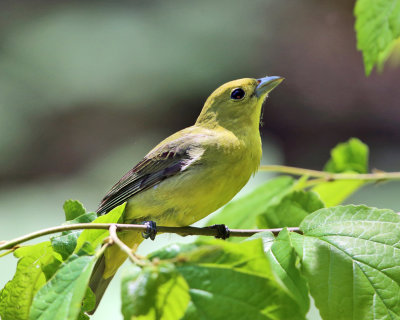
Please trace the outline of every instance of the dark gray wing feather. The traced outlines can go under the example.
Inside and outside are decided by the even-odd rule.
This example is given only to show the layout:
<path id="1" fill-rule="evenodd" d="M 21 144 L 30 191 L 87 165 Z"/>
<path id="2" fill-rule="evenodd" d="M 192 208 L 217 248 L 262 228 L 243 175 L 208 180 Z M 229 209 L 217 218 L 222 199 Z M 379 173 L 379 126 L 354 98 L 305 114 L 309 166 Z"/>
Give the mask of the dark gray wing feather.
<path id="1" fill-rule="evenodd" d="M 97 211 L 99 215 L 105 214 L 123 203 L 136 194 L 154 186 L 167 178 L 180 172 L 191 160 L 189 149 L 184 150 L 180 150 L 177 152 L 165 152 L 155 157 L 150 158 L 146 157 L 140 162 L 117 182 L 106 195 L 103 199 Z"/>

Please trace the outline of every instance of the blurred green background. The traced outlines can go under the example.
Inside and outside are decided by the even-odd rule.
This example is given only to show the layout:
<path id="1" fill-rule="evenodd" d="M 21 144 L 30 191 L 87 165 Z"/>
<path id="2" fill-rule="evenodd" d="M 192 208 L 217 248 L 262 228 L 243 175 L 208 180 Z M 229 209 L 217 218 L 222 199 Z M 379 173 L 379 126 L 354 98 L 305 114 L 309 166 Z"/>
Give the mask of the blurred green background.
<path id="1" fill-rule="evenodd" d="M 219 85 L 235 78 L 274 75 L 284 76 L 287 80 L 272 93 L 265 107 L 262 134 L 264 145 L 263 163 L 280 164 L 321 169 L 334 145 L 353 136 L 358 137 L 371 147 L 371 167 L 389 171 L 399 171 L 400 113 L 400 70 L 389 67 L 381 74 L 374 73 L 367 79 L 364 74 L 361 53 L 356 51 L 353 10 L 354 1 L 343 0 L 263 1 L 216 0 L 190 1 L 177 0 L 163 1 L 21 1 L 1 0 L 0 8 L 0 239 L 9 239 L 42 228 L 61 224 L 63 220 L 62 204 L 65 199 L 79 199 L 90 210 L 95 210 L 104 193 L 154 145 L 168 135 L 194 122 L 207 96 Z M 400 210 L 398 196 L 400 184 L 392 183 L 365 188 L 347 201 Z M 112 284 L 95 316 L 95 320 L 120 318 L 119 282 L 117 278 Z M 15 269 L 15 258 L 8 256 L 0 260 L 0 286 L 10 279 Z M 151 250 L 178 237 L 162 235 L 153 242 L 146 241 L 141 251 Z M 247 192 L 269 178 L 267 174 L 259 173 L 242 192 Z"/>

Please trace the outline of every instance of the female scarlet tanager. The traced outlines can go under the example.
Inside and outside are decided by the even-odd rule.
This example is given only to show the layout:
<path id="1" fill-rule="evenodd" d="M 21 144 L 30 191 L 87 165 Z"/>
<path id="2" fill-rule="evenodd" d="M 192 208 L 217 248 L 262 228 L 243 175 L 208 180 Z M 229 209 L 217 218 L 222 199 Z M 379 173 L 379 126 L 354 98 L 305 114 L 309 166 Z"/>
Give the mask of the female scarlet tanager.
<path id="1" fill-rule="evenodd" d="M 245 78 L 226 83 L 214 91 L 206 101 L 195 124 L 168 137 L 147 154 L 140 162 L 116 183 L 102 201 L 97 211 L 100 216 L 127 201 L 123 222 L 139 224 L 149 220 L 165 226 L 187 226 L 205 217 L 231 200 L 242 188 L 259 167 L 262 151 L 259 127 L 262 105 L 269 92 L 284 79 L 275 75 L 258 79 Z M 115 245 L 106 250 L 103 257 L 97 262 L 89 285 L 95 294 L 97 306 L 109 282 L 126 258 L 126 254 Z M 122 241 L 132 248 L 136 248 L 143 239 L 140 233 L 127 231 L 119 233 Z"/>

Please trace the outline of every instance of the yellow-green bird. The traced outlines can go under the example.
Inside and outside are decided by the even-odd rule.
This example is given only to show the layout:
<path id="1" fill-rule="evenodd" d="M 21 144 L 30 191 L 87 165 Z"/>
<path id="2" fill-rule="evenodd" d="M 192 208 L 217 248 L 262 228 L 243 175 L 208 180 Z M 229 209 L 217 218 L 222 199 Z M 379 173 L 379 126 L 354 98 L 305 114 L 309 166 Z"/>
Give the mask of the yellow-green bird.
<path id="1" fill-rule="evenodd" d="M 244 78 L 223 84 L 208 97 L 198 118 L 194 125 L 177 132 L 164 140 L 153 149 L 134 167 L 116 183 L 102 201 L 97 211 L 100 216 L 127 201 L 124 218 L 124 223 L 142 223 L 146 221 L 153 221 L 162 226 L 187 226 L 207 216 L 231 200 L 242 188 L 259 167 L 262 152 L 259 128 L 262 106 L 269 92 L 277 86 L 284 78 L 276 76 L 268 76 L 260 79 Z M 104 255 L 97 263 L 89 284 L 96 296 L 97 306 L 109 282 L 126 258 L 126 254 L 115 245 L 105 251 Z M 127 231 L 119 233 L 121 240 L 134 249 L 142 242 L 143 238 L 140 233 Z"/>

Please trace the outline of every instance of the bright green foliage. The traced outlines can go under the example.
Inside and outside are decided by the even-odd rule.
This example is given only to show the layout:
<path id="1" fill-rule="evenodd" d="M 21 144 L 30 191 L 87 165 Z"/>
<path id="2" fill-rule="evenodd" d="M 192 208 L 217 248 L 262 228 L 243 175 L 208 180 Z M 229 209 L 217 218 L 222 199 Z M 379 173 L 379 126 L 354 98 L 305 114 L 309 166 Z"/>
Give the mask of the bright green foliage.
<path id="1" fill-rule="evenodd" d="M 395 42 L 400 36 L 400 0 L 358 0 L 355 7 L 356 22 L 355 27 L 357 35 L 357 48 L 362 51 L 366 74 L 369 75 L 376 64 L 381 67 L 390 53 Z"/>
<path id="2" fill-rule="evenodd" d="M 96 260 L 94 255 L 88 255 L 93 252 L 87 244 L 79 253 L 71 255 L 68 259 L 51 279 L 39 290 L 34 299 L 31 308 L 29 320 L 52 320 L 77 319 L 82 307 L 82 303 L 87 291 L 87 285 Z M 93 306 L 93 298 L 90 298 L 89 306 Z"/>
<path id="3" fill-rule="evenodd" d="M 94 309 L 96 301 L 96 298 L 94 294 L 90 288 L 87 288 L 82 304 L 82 307 L 79 315 L 78 320 L 85 320 L 90 318 L 83 312 L 91 311 Z"/>
<path id="4" fill-rule="evenodd" d="M 306 278 L 310 287 L 311 293 L 324 320 L 357 319 L 398 319 L 400 315 L 400 217 L 391 210 L 380 210 L 363 206 L 354 206 L 350 205 L 320 210 L 306 217 L 300 226 L 305 236 L 294 234 L 290 236 L 292 244 L 301 259 L 303 274 Z"/>
<path id="5" fill-rule="evenodd" d="M 178 273 L 173 264 L 169 263 L 165 263 L 157 265 L 146 267 L 142 270 L 138 268 L 132 268 L 128 274 L 123 277 L 122 284 L 122 312 L 125 319 L 151 319 L 168 320 L 181 319 L 184 314 L 190 300 L 188 285 L 183 277 Z"/>
<path id="6" fill-rule="evenodd" d="M 247 241 L 237 244 L 215 240 L 209 241 L 198 241 L 194 244 L 184 245 L 174 245 L 167 247 L 152 254 L 150 258 L 166 258 L 173 259 L 177 270 L 183 277 L 189 286 L 190 302 L 183 319 L 242 319 L 244 314 L 250 319 L 304 319 L 306 307 L 301 307 L 290 297 L 276 280 L 272 273 L 268 260 L 263 251 L 263 247 L 260 240 Z M 149 317 L 144 319 L 157 319 Z"/>
<path id="7" fill-rule="evenodd" d="M 89 243 L 95 248 L 99 246 L 108 235 L 108 230 L 102 229 L 85 229 L 78 238 L 76 247 L 75 252 L 79 250 L 85 242 Z M 125 207 L 125 203 L 113 209 L 113 210 L 108 213 L 97 218 L 92 223 L 117 223 L 121 221 L 122 216 L 124 212 Z"/>
<path id="8" fill-rule="evenodd" d="M 331 152 L 331 157 L 325 166 L 324 170 L 333 173 L 366 173 L 368 169 L 368 147 L 358 139 L 352 138 L 347 142 L 338 144 Z M 366 183 L 360 180 L 339 180 L 336 181 L 321 183 L 314 187 L 313 189 L 320 197 L 327 207 L 334 206 L 340 204 L 349 196 Z"/>
<path id="9" fill-rule="evenodd" d="M 88 320 L 91 318 L 86 314 L 81 312 L 78 316 L 77 320 Z"/>
<path id="10" fill-rule="evenodd" d="M 237 200 L 230 203 L 217 215 L 210 220 L 207 224 L 216 224 L 223 223 L 232 228 L 252 228 L 256 227 L 256 219 L 258 215 L 264 212 L 268 206 L 279 203 L 283 197 L 291 191 L 294 185 L 294 179 L 286 176 L 283 176 L 276 178 L 269 181 L 249 194 Z"/>
<path id="11" fill-rule="evenodd" d="M 357 138 L 352 138 L 348 141 L 343 143 L 339 143 L 336 147 L 332 149 L 331 153 L 331 157 L 325 166 L 324 170 L 329 172 L 336 173 L 351 172 L 362 173 L 366 173 L 368 170 L 368 155 L 369 153 L 368 146 L 363 143 Z"/>
<path id="12" fill-rule="evenodd" d="M 97 247 L 108 234 L 108 230 L 86 230 L 82 232 L 78 230 L 74 231 L 64 232 L 59 236 L 54 237 L 49 241 L 21 248 L 15 251 L 15 257 L 20 258 L 15 276 L 0 293 L 0 314 L 3 320 L 27 320 L 31 309 L 30 319 L 79 319 L 83 320 L 89 318 L 82 312 L 92 310 L 96 302 L 93 293 L 86 287 L 96 260 L 92 248 Z M 97 217 L 96 213 L 86 213 L 84 207 L 77 201 L 68 200 L 64 205 L 66 219 L 71 219 L 65 223 L 87 223 L 92 221 Z M 96 219 L 95 222 L 118 222 L 124 211 L 124 204 L 105 215 Z M 62 260 L 66 261 L 61 265 Z"/>
<path id="13" fill-rule="evenodd" d="M 333 206 L 339 204 L 365 183 L 359 180 L 353 180 L 326 182 L 321 182 L 312 189 L 316 193 L 303 191 L 302 183 L 297 184 L 291 177 L 282 176 L 269 181 L 249 194 L 229 204 L 218 214 L 209 220 L 208 224 L 224 223 L 233 229 L 238 228 L 273 228 L 298 225 L 306 215 L 325 206 Z M 325 166 L 325 170 L 334 173 L 366 173 L 368 168 L 368 147 L 358 139 L 352 138 L 347 142 L 338 144 L 331 152 L 331 157 Z M 230 241 L 238 241 L 238 238 L 231 238 Z"/>
<path id="14" fill-rule="evenodd" d="M 282 282 L 288 293 L 298 304 L 302 308 L 301 312 L 304 314 L 308 311 L 310 302 L 309 303 L 308 288 L 305 278 L 301 274 L 299 269 L 298 258 L 291 244 L 291 240 L 289 232 L 285 228 L 279 235 L 273 243 L 271 248 L 268 244 L 265 248 L 266 253 L 273 271 Z M 268 235 L 267 237 L 268 241 L 270 238 Z"/>
<path id="15" fill-rule="evenodd" d="M 315 192 L 305 191 L 293 191 L 281 199 L 280 202 L 273 204 L 267 207 L 264 212 L 257 217 L 257 226 L 260 228 L 269 228 L 292 227 L 298 226 L 303 219 L 310 213 L 324 207 L 324 205 Z"/>
<path id="16" fill-rule="evenodd" d="M 46 283 L 46 279 L 50 278 L 60 264 L 61 257 L 53 251 L 50 242 L 46 241 L 35 245 L 23 247 L 18 249 L 14 252 L 14 256 L 19 259 L 16 272 L 12 280 L 7 283 L 0 293 L 0 315 L 2 320 L 27 320 L 30 307 L 34 296 L 40 287 Z"/>
<path id="17" fill-rule="evenodd" d="M 265 252 L 267 252 L 271 247 L 275 241 L 275 237 L 273 233 L 268 231 L 264 231 L 262 232 L 256 233 L 250 237 L 247 238 L 243 240 L 243 242 L 247 241 L 251 241 L 256 239 L 260 239 L 262 240 L 262 244 Z"/>
<path id="18" fill-rule="evenodd" d="M 77 244 L 77 240 L 82 232 L 81 230 L 75 230 L 71 231 L 65 231 L 61 233 L 62 234 L 51 238 L 51 242 L 54 249 L 57 252 L 62 256 L 63 260 L 66 260 L 73 252 Z M 91 213 L 84 213 L 76 217 L 72 220 L 67 221 L 66 224 L 83 223 L 89 223 L 96 219 L 97 214 L 93 212 Z M 66 216 L 72 216 L 66 208 L 66 204 L 73 202 L 69 199 L 64 205 Z M 67 206 L 67 208 L 71 208 L 71 206 Z"/>
<path id="19" fill-rule="evenodd" d="M 391 210 L 380 210 L 363 206 L 351 206 L 323 207 L 336 205 L 362 185 L 361 181 L 348 181 L 320 182 L 304 177 L 297 181 L 289 177 L 283 176 L 271 180 L 248 195 L 229 204 L 210 223 L 225 223 L 231 228 L 254 228 L 256 223 L 264 229 L 300 225 L 303 235 L 282 230 L 276 238 L 271 232 L 262 232 L 243 240 L 236 238 L 236 242 L 199 239 L 193 243 L 171 245 L 150 254 L 144 267 L 133 266 L 124 277 L 122 283 L 122 313 L 125 319 L 197 320 L 256 319 L 294 319 L 304 320 L 310 307 L 310 293 L 324 320 L 359 319 L 400 319 L 400 217 Z M 108 234 L 108 230 L 87 230 L 80 232 L 66 232 L 46 242 L 17 249 L 14 254 L 19 260 L 16 274 L 0 293 L 0 314 L 3 320 L 38 320 L 55 319 L 88 320 L 86 313 L 95 307 L 95 296 L 87 286 L 99 252 L 100 245 Z M 333 173 L 366 173 L 368 166 L 368 148 L 356 138 L 334 148 L 325 169 Z M 68 223 L 89 222 L 95 219 L 96 213 L 86 213 L 80 202 L 68 200 L 64 207 Z M 124 204 L 103 216 L 96 218 L 93 222 L 116 223 L 123 220 L 124 208 Z M 314 186 L 312 191 L 308 190 L 310 183 Z"/>
<path id="20" fill-rule="evenodd" d="M 75 230 L 71 231 L 66 231 L 61 233 L 61 235 L 55 236 L 51 238 L 51 242 L 53 249 L 57 252 L 62 256 L 63 260 L 66 260 L 73 252 L 77 244 L 77 239 L 80 235 L 82 231 L 80 230 Z M 82 204 L 78 201 L 74 200 L 68 200 L 64 203 L 63 207 L 65 214 L 66 220 L 65 224 L 84 223 L 89 223 L 96 219 L 97 215 L 95 212 L 90 213 L 86 213 L 85 209 Z"/>
<path id="21" fill-rule="evenodd" d="M 63 207 L 65 214 L 65 219 L 66 221 L 73 220 L 80 216 L 85 214 L 86 210 L 83 205 L 79 201 L 75 200 L 67 200 L 66 202 L 65 200 Z"/>
<path id="22" fill-rule="evenodd" d="M 314 187 L 312 190 L 318 194 L 320 198 L 324 203 L 326 207 L 330 207 L 335 206 L 342 203 L 347 198 L 365 184 L 365 182 L 358 180 L 339 180 L 337 181 L 328 182 L 324 183 L 321 183 Z"/>

